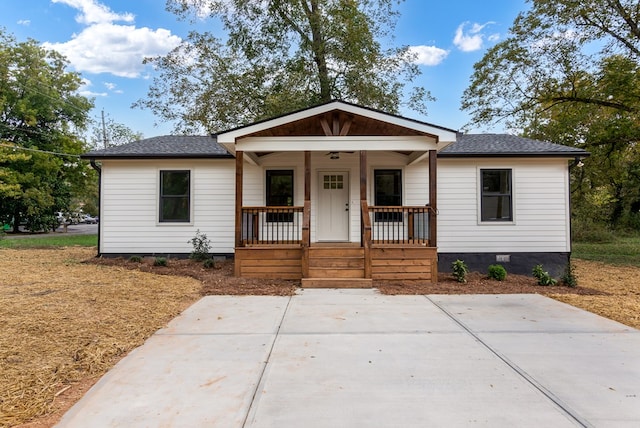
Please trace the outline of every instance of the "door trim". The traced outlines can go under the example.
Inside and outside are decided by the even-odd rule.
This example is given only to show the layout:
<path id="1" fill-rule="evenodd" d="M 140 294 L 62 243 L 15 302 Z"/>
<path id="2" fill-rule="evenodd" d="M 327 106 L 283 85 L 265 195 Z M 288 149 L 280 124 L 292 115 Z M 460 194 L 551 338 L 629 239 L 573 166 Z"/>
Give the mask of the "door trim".
<path id="1" fill-rule="evenodd" d="M 351 201 L 350 197 L 351 193 L 351 175 L 349 169 L 324 169 L 316 169 L 317 188 L 316 213 L 315 225 L 316 227 L 316 237 L 315 241 L 319 243 L 329 243 L 333 242 L 338 243 L 347 243 L 351 242 Z M 320 195 L 323 190 L 323 177 L 321 176 L 327 174 L 341 174 L 345 176 L 345 184 L 347 193 L 346 198 L 348 208 L 346 230 L 344 239 L 324 239 L 320 234 L 320 228 L 319 221 L 321 213 L 320 202 Z"/>

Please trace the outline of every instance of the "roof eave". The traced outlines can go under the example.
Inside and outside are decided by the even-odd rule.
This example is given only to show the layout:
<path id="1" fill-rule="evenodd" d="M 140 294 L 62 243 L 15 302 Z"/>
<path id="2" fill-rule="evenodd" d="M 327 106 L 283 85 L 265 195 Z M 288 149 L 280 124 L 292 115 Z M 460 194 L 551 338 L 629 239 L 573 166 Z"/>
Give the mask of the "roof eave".
<path id="1" fill-rule="evenodd" d="M 443 158 L 447 157 L 454 158 L 495 158 L 499 157 L 506 158 L 520 158 L 524 157 L 531 158 L 563 158 L 572 159 L 578 157 L 584 158 L 590 156 L 590 152 L 544 152 L 534 153 L 528 152 L 496 153 L 475 152 L 471 153 L 438 153 L 438 158 Z"/>
<path id="2" fill-rule="evenodd" d="M 80 156 L 81 159 L 92 160 L 90 159 L 99 160 L 107 160 L 126 159 L 135 160 L 168 159 L 232 159 L 235 157 L 230 154 L 221 154 L 217 155 L 213 154 L 152 154 L 148 155 L 140 154 L 126 154 L 118 155 L 114 154 L 106 155 L 94 155 L 86 154 Z"/>

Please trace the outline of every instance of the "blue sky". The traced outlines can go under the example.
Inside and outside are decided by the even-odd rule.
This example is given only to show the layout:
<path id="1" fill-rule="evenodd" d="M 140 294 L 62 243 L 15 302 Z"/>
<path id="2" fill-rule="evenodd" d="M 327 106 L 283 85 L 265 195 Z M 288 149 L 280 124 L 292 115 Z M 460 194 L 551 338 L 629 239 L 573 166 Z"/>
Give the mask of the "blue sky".
<path id="1" fill-rule="evenodd" d="M 46 48 L 58 50 L 69 58 L 71 70 L 80 72 L 85 82 L 82 93 L 95 99 L 95 108 L 91 114 L 95 119 L 99 119 L 102 109 L 112 119 L 148 137 L 170 133 L 172 125 L 168 123 L 153 124 L 159 121 L 150 111 L 131 108 L 131 104 L 146 95 L 154 71 L 141 63 L 144 57 L 165 54 L 178 44 L 193 29 L 209 29 L 223 36 L 218 25 L 210 21 L 193 23 L 178 20 L 176 16 L 166 11 L 165 0 L 0 0 L 0 26 L 21 41 L 32 38 L 42 43 Z M 425 117 L 412 111 L 401 111 L 408 117 L 459 130 L 469 121 L 468 115 L 459 109 L 461 96 L 473 71 L 473 64 L 481 59 L 486 49 L 508 36 L 508 30 L 518 13 L 529 8 L 525 0 L 458 0 L 454 1 L 406 0 L 398 8 L 401 14 L 396 29 L 394 45 L 409 45 L 417 54 L 422 75 L 417 83 L 429 90 L 438 100 L 429 104 L 429 113 Z"/>

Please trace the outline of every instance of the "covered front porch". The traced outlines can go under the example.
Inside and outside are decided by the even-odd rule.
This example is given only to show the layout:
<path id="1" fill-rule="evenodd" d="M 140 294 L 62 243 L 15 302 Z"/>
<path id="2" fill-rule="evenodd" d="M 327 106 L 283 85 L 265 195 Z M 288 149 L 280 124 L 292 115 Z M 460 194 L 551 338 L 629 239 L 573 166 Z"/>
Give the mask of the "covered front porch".
<path id="1" fill-rule="evenodd" d="M 359 108 L 355 111 L 347 104 L 347 111 L 331 109 L 255 129 L 245 129 L 235 135 L 217 136 L 235 153 L 235 275 L 245 277 L 301 279 L 303 287 L 369 287 L 373 280 L 416 280 L 437 281 L 437 152 L 447 144 L 439 144 L 439 135 L 427 132 L 427 125 L 373 112 L 380 117 L 365 117 L 370 111 Z M 314 126 L 321 130 L 310 130 Z"/>

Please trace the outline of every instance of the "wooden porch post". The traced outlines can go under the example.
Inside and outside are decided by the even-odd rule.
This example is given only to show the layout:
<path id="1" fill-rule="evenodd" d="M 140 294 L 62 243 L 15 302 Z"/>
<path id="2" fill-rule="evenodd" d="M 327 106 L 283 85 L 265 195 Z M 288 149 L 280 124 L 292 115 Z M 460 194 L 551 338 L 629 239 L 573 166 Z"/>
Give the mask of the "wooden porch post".
<path id="1" fill-rule="evenodd" d="M 243 151 L 236 151 L 235 180 L 235 247 L 240 247 L 242 243 L 242 216 L 243 194 Z"/>
<path id="2" fill-rule="evenodd" d="M 367 181 L 367 176 L 366 172 L 367 166 L 367 155 L 366 151 L 360 151 L 360 200 L 362 201 L 367 199 L 366 193 Z"/>
<path id="3" fill-rule="evenodd" d="M 366 202 L 367 198 L 367 152 L 361 149 L 360 154 L 360 189 L 361 223 L 361 246 L 363 247 L 364 257 L 364 278 L 369 280 L 372 276 L 372 269 L 371 252 L 370 248 L 371 244 L 371 227 L 368 220 L 368 206 Z"/>
<path id="4" fill-rule="evenodd" d="M 235 180 L 235 248 L 238 249 L 242 244 L 242 216 L 243 194 L 243 151 L 236 151 Z M 238 251 L 235 251 L 234 271 L 235 276 L 240 276 L 241 272 L 241 264 L 242 262 L 238 256 Z"/>
<path id="5" fill-rule="evenodd" d="M 311 203 L 310 199 L 311 187 L 311 151 L 304 151 L 304 204 L 303 215 L 302 238 L 302 278 L 309 278 L 309 258 L 310 236 L 310 211 Z"/>
<path id="6" fill-rule="evenodd" d="M 437 247 L 437 150 L 429 150 L 429 203 L 431 210 L 429 217 L 429 246 L 433 247 Z"/>

